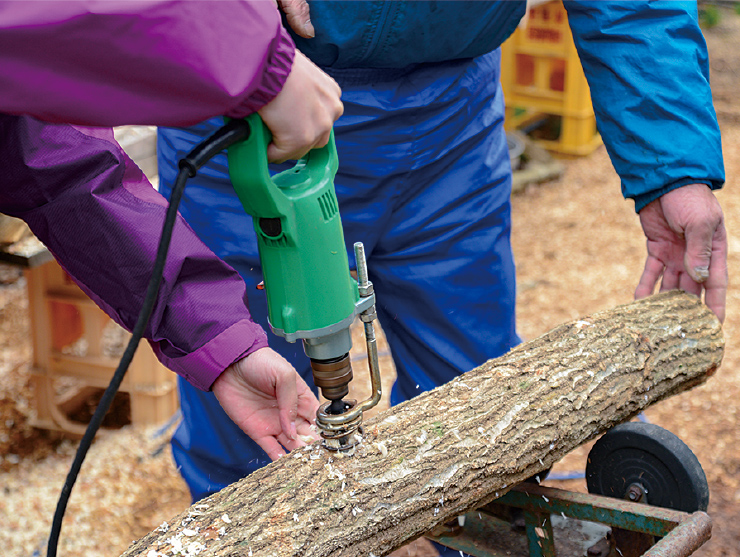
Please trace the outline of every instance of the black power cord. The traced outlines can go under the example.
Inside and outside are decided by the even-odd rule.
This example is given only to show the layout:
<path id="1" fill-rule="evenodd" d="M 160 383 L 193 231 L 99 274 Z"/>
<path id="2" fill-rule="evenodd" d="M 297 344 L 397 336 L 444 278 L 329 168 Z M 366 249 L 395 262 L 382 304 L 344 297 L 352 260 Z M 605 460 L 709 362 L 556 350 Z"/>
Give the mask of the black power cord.
<path id="1" fill-rule="evenodd" d="M 230 121 L 197 146 L 183 159 L 178 162 L 179 172 L 171 193 L 151 277 L 146 291 L 145 298 L 130 339 L 110 382 L 101 399 L 82 438 L 62 489 L 54 515 L 47 548 L 47 557 L 56 557 L 62 522 L 72 490 L 84 460 L 96 433 L 111 405 L 132 360 L 150 317 L 157 297 L 179 206 L 187 179 L 195 176 L 198 169 L 214 156 L 233 144 L 248 139 L 250 132 L 250 126 L 244 119 Z"/>

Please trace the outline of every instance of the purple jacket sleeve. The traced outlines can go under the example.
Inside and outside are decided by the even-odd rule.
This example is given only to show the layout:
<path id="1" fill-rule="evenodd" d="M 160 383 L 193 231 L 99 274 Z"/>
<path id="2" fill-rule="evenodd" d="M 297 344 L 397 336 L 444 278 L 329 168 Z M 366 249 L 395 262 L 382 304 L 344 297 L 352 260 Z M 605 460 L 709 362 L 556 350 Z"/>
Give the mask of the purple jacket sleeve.
<path id="1" fill-rule="evenodd" d="M 0 115 L 0 162 L 4 177 L 0 185 L 0 211 L 24 219 L 83 290 L 120 324 L 131 330 L 141 307 L 153 264 L 167 203 L 150 185 L 143 174 L 114 141 L 111 130 L 75 128 L 69 125 L 43 123 L 31 117 Z M 246 306 L 245 286 L 237 273 L 208 250 L 181 217 L 176 225 L 157 302 L 145 334 L 162 362 L 197 387 L 207 391 L 223 369 L 240 358 L 268 344 L 264 331 L 252 321 Z"/>
<path id="2" fill-rule="evenodd" d="M 283 27 L 278 9 L 271 0 L 143 0 L 139 1 L 103 0 L 0 1 L 0 112 L 31 115 L 45 121 L 95 126 L 134 124 L 184 126 L 218 115 L 245 117 L 265 105 L 280 91 L 291 68 L 295 51 L 293 41 Z"/>

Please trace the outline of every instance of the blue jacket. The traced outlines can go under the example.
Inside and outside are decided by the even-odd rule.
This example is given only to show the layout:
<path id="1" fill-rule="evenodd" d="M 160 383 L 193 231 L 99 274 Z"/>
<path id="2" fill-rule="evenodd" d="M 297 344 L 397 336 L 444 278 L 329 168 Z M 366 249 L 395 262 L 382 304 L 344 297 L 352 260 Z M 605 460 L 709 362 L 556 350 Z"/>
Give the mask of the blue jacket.
<path id="1" fill-rule="evenodd" d="M 667 191 L 692 182 L 704 183 L 716 190 L 724 181 L 720 134 L 712 104 L 706 44 L 699 29 L 696 2 L 663 0 L 613 0 L 565 1 L 571 28 L 590 85 L 598 126 L 614 165 L 621 178 L 623 195 L 634 199 L 637 211 Z M 298 48 L 331 73 L 331 68 L 403 68 L 407 66 L 476 56 L 495 49 L 512 33 L 525 11 L 524 0 L 482 1 L 359 1 L 311 0 L 310 7 L 317 38 L 307 40 L 294 36 Z"/>

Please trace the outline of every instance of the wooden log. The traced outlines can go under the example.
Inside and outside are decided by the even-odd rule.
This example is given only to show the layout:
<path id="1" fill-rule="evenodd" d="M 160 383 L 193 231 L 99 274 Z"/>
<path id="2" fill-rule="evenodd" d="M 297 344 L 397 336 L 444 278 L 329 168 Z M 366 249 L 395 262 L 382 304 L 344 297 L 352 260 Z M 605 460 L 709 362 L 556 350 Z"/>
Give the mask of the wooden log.
<path id="1" fill-rule="evenodd" d="M 364 439 L 351 457 L 329 452 L 317 444 L 299 449 L 195 505 L 132 545 L 123 556 L 153 557 L 174 555 L 288 557 L 350 556 L 381 557 L 436 526 L 502 495 L 513 485 L 546 468 L 578 446 L 644 410 L 648 405 L 702 383 L 719 367 L 724 345 L 720 322 L 696 297 L 674 291 L 602 312 L 565 324 L 494 359 L 441 387 L 388 410 L 365 424 Z"/>

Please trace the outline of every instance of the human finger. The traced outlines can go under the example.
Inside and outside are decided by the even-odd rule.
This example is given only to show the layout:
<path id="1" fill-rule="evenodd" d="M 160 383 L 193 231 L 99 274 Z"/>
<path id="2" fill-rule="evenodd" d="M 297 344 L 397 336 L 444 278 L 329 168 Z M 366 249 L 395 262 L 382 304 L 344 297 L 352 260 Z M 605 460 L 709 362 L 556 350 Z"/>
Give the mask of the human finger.
<path id="1" fill-rule="evenodd" d="M 715 314 L 721 323 L 724 322 L 726 315 L 726 299 L 727 287 L 723 288 L 709 288 L 705 290 L 705 303 Z"/>
<path id="2" fill-rule="evenodd" d="M 325 133 L 318 137 L 312 148 L 318 148 L 325 147 L 328 143 L 331 137 L 331 129 L 328 129 Z"/>
<path id="3" fill-rule="evenodd" d="M 709 277 L 709 271 L 712 253 L 712 243 L 717 224 L 706 221 L 702 221 L 686 228 L 685 233 L 686 250 L 684 256 L 684 265 L 687 272 L 693 280 L 699 283 L 705 282 Z"/>
<path id="4" fill-rule="evenodd" d="M 320 405 L 319 401 L 316 396 L 301 377 L 297 375 L 296 380 L 296 387 L 298 394 L 298 410 L 297 415 L 298 421 L 303 420 L 310 424 L 315 423 L 316 413 Z"/>
<path id="5" fill-rule="evenodd" d="M 679 288 L 679 283 L 680 273 L 668 267 L 666 267 L 663 272 L 663 274 L 660 289 L 659 291 L 662 292 Z"/>
<path id="6" fill-rule="evenodd" d="M 275 384 L 275 392 L 279 413 L 279 418 L 282 430 L 289 439 L 295 439 L 296 435 L 296 419 L 298 411 L 298 402 L 296 386 L 296 381 L 297 373 L 290 365 L 289 369 L 282 369 L 278 370 Z"/>
<path id="7" fill-rule="evenodd" d="M 302 447 L 306 446 L 309 442 L 313 442 L 312 438 L 302 436 L 298 436 L 294 439 L 290 439 L 284 434 L 282 433 L 278 435 L 277 439 L 284 448 L 289 452 Z"/>
<path id="8" fill-rule="evenodd" d="M 320 439 L 321 438 L 316 427 L 312 423 L 304 421 L 299 421 L 297 424 L 297 434 L 304 442 L 309 443 Z"/>
<path id="9" fill-rule="evenodd" d="M 267 152 L 268 161 L 273 163 L 280 164 L 290 160 L 298 160 L 307 154 L 310 148 L 304 148 L 297 150 L 290 147 L 283 147 L 274 141 L 268 145 Z"/>
<path id="10" fill-rule="evenodd" d="M 296 136 L 290 137 L 290 141 L 281 141 L 281 138 L 274 137 L 272 142 L 268 145 L 266 153 L 269 162 L 280 164 L 289 160 L 298 160 L 305 156 L 313 149 L 323 147 L 328 143 L 330 136 L 330 131 L 309 142 L 309 138 Z"/>
<path id="11" fill-rule="evenodd" d="M 709 270 L 709 277 L 704 284 L 705 292 L 705 303 L 717 316 L 722 323 L 726 315 L 726 298 L 728 283 L 728 278 L 727 257 L 728 249 L 726 233 L 723 225 L 716 235 L 713 241 L 712 254 Z"/>
<path id="12" fill-rule="evenodd" d="M 254 440 L 265 452 L 272 461 L 274 461 L 287 454 L 287 452 L 274 436 L 265 436 L 260 438 L 254 438 Z"/>
<path id="13" fill-rule="evenodd" d="M 310 19 L 310 9 L 306 0 L 277 0 L 280 8 L 285 14 L 289 25 L 299 36 L 306 38 L 311 38 L 315 37 L 315 30 Z"/>
<path id="14" fill-rule="evenodd" d="M 678 283 L 678 288 L 683 291 L 700 297 L 704 288 L 701 283 L 696 282 L 687 272 L 683 272 L 679 274 Z"/>
<path id="15" fill-rule="evenodd" d="M 635 299 L 639 299 L 644 298 L 652 294 L 658 281 L 663 273 L 664 267 L 663 263 L 653 256 L 648 255 L 643 272 L 640 279 L 634 295 Z"/>

